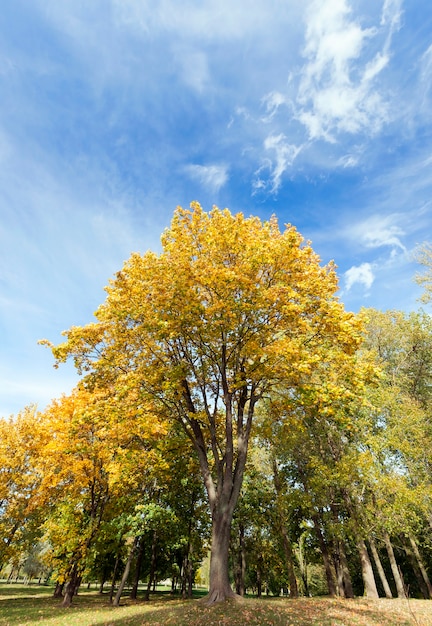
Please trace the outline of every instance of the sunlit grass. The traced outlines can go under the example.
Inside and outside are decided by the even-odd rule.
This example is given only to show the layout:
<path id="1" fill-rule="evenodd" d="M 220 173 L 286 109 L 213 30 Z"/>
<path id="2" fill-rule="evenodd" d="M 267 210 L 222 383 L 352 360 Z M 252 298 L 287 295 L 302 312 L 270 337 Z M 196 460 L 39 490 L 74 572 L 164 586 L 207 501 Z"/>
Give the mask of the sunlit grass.
<path id="1" fill-rule="evenodd" d="M 163 593 L 152 594 L 150 602 L 139 601 L 134 602 L 125 596 L 119 608 L 114 608 L 109 604 L 107 595 L 100 596 L 96 591 L 82 591 L 69 609 L 61 608 L 59 600 L 52 597 L 52 588 L 17 585 L 0 585 L 0 626 L 145 626 L 244 626 L 248 625 L 271 626 L 432 626 L 432 602 L 416 600 L 405 601 L 389 600 L 369 601 L 365 599 L 347 600 L 324 598 L 305 598 L 294 600 L 273 598 L 257 599 L 248 598 L 207 608 L 200 600 L 184 601 Z"/>

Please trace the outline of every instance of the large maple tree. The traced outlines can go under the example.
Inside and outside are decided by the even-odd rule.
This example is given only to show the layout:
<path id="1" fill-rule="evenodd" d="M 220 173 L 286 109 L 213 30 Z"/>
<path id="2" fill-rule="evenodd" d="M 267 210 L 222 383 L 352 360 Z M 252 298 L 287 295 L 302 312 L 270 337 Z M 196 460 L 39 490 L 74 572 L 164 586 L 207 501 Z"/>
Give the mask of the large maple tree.
<path id="1" fill-rule="evenodd" d="M 107 297 L 96 313 L 97 322 L 84 327 L 73 327 L 66 334 L 66 341 L 52 350 L 58 362 L 73 356 L 76 365 L 90 383 L 93 379 L 114 389 L 119 399 L 139 415 L 143 412 L 154 418 L 177 420 L 192 441 L 198 457 L 211 512 L 212 524 L 209 604 L 233 596 L 228 575 L 228 557 L 231 522 L 242 484 L 254 416 L 261 401 L 275 389 L 289 389 L 306 383 L 317 362 L 331 362 L 334 354 L 353 353 L 360 343 L 359 321 L 354 315 L 346 312 L 336 296 L 337 278 L 333 264 L 322 266 L 319 258 L 294 227 L 288 226 L 281 232 L 274 217 L 268 222 L 216 208 L 206 213 L 198 203 L 192 203 L 190 210 L 179 208 L 175 211 L 171 225 L 162 235 L 161 253 L 133 254 L 106 289 Z"/>

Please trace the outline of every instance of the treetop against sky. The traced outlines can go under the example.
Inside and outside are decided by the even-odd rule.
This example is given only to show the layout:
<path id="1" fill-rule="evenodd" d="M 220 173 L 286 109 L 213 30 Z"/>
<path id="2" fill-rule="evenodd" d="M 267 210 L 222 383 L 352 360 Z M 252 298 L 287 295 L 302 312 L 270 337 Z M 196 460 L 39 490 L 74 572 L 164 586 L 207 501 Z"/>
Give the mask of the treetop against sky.
<path id="1" fill-rule="evenodd" d="M 334 258 L 340 280 L 340 296 L 349 311 L 365 306 L 416 310 L 420 288 L 411 280 L 418 267 L 411 256 L 416 245 L 430 238 L 431 128 L 432 17 L 426 0 L 410 3 L 406 0 L 310 0 L 300 3 L 257 0 L 253 5 L 242 0 L 233 5 L 225 0 L 176 3 L 170 0 L 153 7 L 139 0 L 81 2 L 40 0 L 28 4 L 19 0 L 4 7 L 0 48 L 0 153 L 1 347 L 1 377 L 0 414 L 8 415 L 35 401 L 42 409 L 50 399 L 73 387 L 77 379 L 71 366 L 53 372 L 50 354 L 36 344 L 44 336 L 55 341 L 71 324 L 87 324 L 104 297 L 103 288 L 133 251 L 160 250 L 160 236 L 176 208 L 197 199 L 207 211 L 213 204 L 267 220 L 276 213 L 280 224 L 293 223 L 326 264 Z"/>

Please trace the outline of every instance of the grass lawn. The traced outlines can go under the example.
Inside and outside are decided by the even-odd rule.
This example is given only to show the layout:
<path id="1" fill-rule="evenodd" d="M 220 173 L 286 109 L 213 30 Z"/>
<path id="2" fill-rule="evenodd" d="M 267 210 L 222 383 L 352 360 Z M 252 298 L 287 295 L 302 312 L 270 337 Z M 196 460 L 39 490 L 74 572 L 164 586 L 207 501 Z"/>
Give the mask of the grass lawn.
<path id="1" fill-rule="evenodd" d="M 245 626 L 249 625 L 270 626 L 432 626 L 432 602 L 421 600 L 385 600 L 369 601 L 363 598 L 354 600 L 344 600 L 325 598 L 304 598 L 296 600 L 270 598 L 261 600 L 249 598 L 210 607 L 205 606 L 197 600 L 183 601 L 161 593 L 153 594 L 149 603 L 141 601 L 133 602 L 125 597 L 120 607 L 115 609 L 110 606 L 106 596 L 100 596 L 94 591 L 82 591 L 69 609 L 60 608 L 58 600 L 51 597 L 52 588 L 46 587 L 1 584 L 0 589 L 0 626 L 145 626 Z"/>

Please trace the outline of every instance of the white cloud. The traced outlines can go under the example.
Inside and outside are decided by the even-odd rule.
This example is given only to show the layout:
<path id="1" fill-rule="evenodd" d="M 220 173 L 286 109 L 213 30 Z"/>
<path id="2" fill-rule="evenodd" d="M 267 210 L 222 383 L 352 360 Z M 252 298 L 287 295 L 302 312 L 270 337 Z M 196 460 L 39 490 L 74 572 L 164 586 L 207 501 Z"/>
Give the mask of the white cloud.
<path id="1" fill-rule="evenodd" d="M 206 166 L 195 164 L 191 164 L 185 167 L 185 169 L 189 176 L 213 192 L 219 191 L 221 187 L 223 187 L 228 180 L 228 167 L 225 165 L 214 165 Z"/>
<path id="2" fill-rule="evenodd" d="M 349 291 L 354 284 L 363 284 L 368 291 L 370 289 L 374 281 L 375 277 L 370 263 L 363 263 L 359 266 L 353 266 L 348 270 L 344 273 L 345 285 L 346 290 Z"/>
<path id="3" fill-rule="evenodd" d="M 377 248 L 387 246 L 404 251 L 407 251 L 401 240 L 405 232 L 398 223 L 402 217 L 394 214 L 385 216 L 372 216 L 363 222 L 353 226 L 350 230 L 350 237 L 361 243 L 367 248 Z"/>
<path id="4" fill-rule="evenodd" d="M 389 24 L 391 28 L 390 33 L 391 34 L 399 28 L 401 20 L 402 14 L 402 0 L 385 0 L 383 6 L 381 18 L 381 25 L 385 26 Z"/>
<path id="5" fill-rule="evenodd" d="M 389 61 L 389 58 L 387 54 L 378 53 L 373 60 L 366 65 L 365 70 L 363 76 L 363 81 L 367 83 L 373 79 L 385 68 Z"/>
<path id="6" fill-rule="evenodd" d="M 366 43 L 378 35 L 378 28 L 362 28 L 359 22 L 351 17 L 351 8 L 346 0 L 316 0 L 311 4 L 306 17 L 306 40 L 303 54 L 307 61 L 303 68 L 303 77 L 300 84 L 297 100 L 298 107 L 297 116 L 299 120 L 306 128 L 311 139 L 324 139 L 333 143 L 338 132 L 357 133 L 361 131 L 377 132 L 388 118 L 387 108 L 383 97 L 374 87 L 374 81 L 388 63 L 389 35 L 384 46 L 384 51 L 377 53 L 372 59 L 362 58 L 367 56 Z M 387 2 L 386 16 L 391 13 L 393 3 Z M 386 17 L 384 24 L 390 19 Z M 393 29 L 393 24 L 387 28 Z"/>

